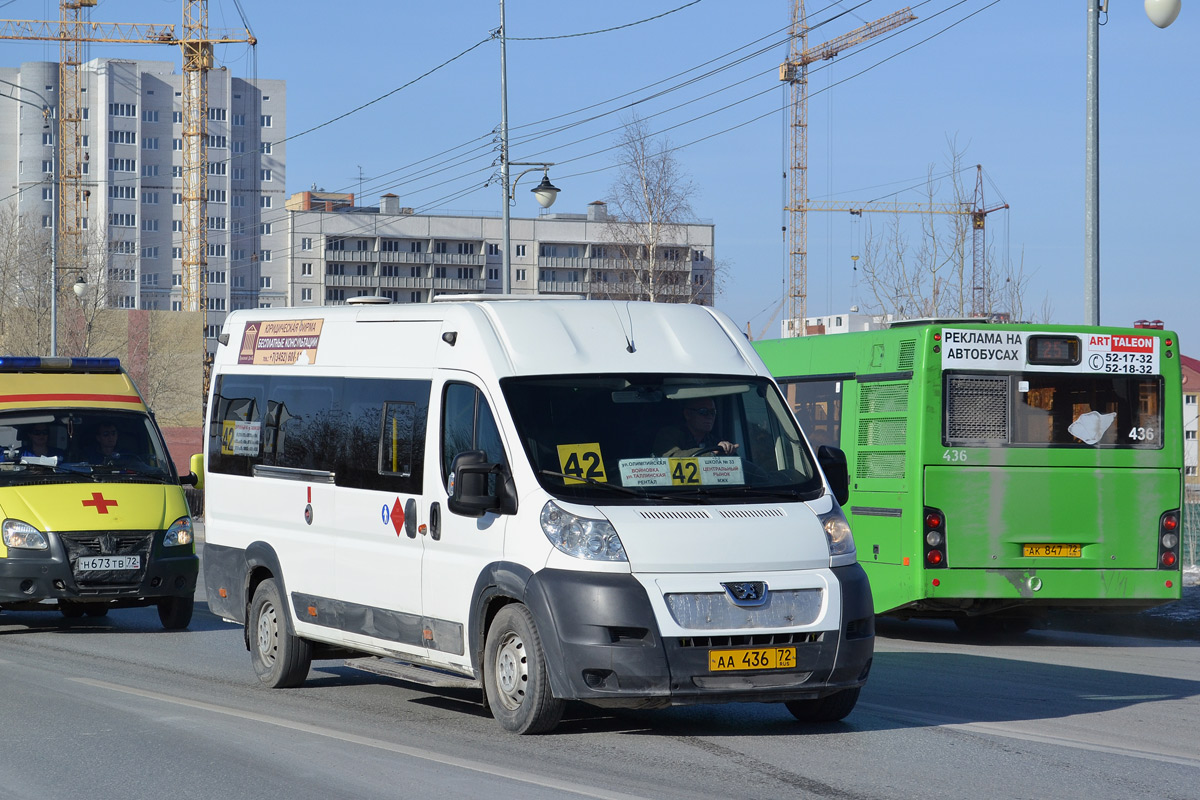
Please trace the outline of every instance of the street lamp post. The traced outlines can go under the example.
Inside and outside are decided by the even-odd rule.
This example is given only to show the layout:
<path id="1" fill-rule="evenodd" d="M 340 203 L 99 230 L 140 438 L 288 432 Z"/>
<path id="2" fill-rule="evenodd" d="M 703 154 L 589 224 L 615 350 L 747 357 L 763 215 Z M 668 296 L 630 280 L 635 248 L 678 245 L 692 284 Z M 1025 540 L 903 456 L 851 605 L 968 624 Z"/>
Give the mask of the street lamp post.
<path id="1" fill-rule="evenodd" d="M 32 94 L 43 101 L 40 105 L 13 95 L 5 95 L 11 99 L 21 102 L 39 109 L 44 118 L 44 129 L 50 129 L 52 152 L 52 183 L 55 212 L 52 216 L 51 239 L 50 353 L 51 356 L 57 356 L 57 305 L 58 283 L 57 247 L 58 225 L 57 205 L 60 201 L 60 194 L 57 180 L 59 172 L 58 153 L 59 146 L 58 133 L 50 124 L 50 120 L 58 114 L 52 114 L 49 101 L 35 90 L 1 79 L 1 82 Z"/>
<path id="2" fill-rule="evenodd" d="M 502 215 L 502 251 L 501 292 L 506 295 L 511 293 L 511 230 L 510 205 L 513 201 L 516 184 L 522 176 L 539 167 L 543 170 L 543 181 L 532 190 L 541 207 L 548 208 L 555 200 L 559 189 L 553 186 L 548 179 L 548 169 L 554 163 L 538 162 L 509 162 L 509 149 L 507 95 L 505 9 L 504 0 L 500 0 L 500 26 L 499 30 L 501 63 L 501 148 L 500 161 L 503 198 Z M 515 180 L 510 180 L 510 166 L 527 166 L 531 168 L 519 174 Z"/>
<path id="3" fill-rule="evenodd" d="M 1108 0 L 1088 0 L 1086 140 L 1085 205 L 1085 323 L 1090 326 L 1100 325 L 1099 231 L 1100 227 L 1099 210 L 1099 18 L 1101 11 L 1107 11 Z M 1158 27 L 1165 28 L 1175 20 L 1181 8 L 1181 0 L 1144 0 L 1144 8 L 1149 19 Z"/>

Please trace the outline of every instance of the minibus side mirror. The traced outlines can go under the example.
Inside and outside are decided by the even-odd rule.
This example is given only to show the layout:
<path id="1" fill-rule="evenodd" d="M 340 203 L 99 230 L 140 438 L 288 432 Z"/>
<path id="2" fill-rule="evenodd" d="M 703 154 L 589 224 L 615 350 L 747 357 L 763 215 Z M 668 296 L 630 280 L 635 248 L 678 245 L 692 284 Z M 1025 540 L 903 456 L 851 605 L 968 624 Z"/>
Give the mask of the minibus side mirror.
<path id="1" fill-rule="evenodd" d="M 511 476 L 505 465 L 486 461 L 486 453 L 480 449 L 461 452 L 453 458 L 450 470 L 450 483 L 448 490 L 447 508 L 453 513 L 465 516 L 480 517 L 489 512 L 502 513 L 515 513 L 516 507 Z M 489 488 L 489 477 L 496 476 L 494 493 Z"/>
<path id="2" fill-rule="evenodd" d="M 822 445 L 818 451 L 818 462 L 825 475 L 834 496 L 838 503 L 843 506 L 848 502 L 849 494 L 849 481 L 847 461 L 844 451 L 832 446 Z"/>
<path id="3" fill-rule="evenodd" d="M 181 485 L 188 485 L 192 486 L 198 490 L 202 490 L 204 485 L 203 474 L 203 454 L 193 454 L 190 459 L 190 473 L 186 476 L 181 476 L 179 480 Z"/>

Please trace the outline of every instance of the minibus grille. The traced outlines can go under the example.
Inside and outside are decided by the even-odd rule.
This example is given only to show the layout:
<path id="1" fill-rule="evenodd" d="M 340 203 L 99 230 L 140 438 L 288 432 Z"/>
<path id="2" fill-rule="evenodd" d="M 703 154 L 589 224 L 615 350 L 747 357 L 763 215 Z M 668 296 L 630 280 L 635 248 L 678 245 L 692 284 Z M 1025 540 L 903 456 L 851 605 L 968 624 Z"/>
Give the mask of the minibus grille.
<path id="1" fill-rule="evenodd" d="M 77 586 L 82 590 L 93 588 L 114 588 L 140 585 L 147 571 L 154 537 L 158 531 L 124 531 L 117 533 L 105 531 L 93 532 L 77 532 L 60 534 Z M 87 556 L 139 556 L 139 568 L 135 570 L 91 570 L 81 571 L 77 568 L 78 558 Z"/>
<path id="2" fill-rule="evenodd" d="M 786 516 L 785 512 L 781 509 L 777 507 L 755 508 L 720 509 L 718 512 L 721 517 L 734 519 L 753 518 L 782 517 Z"/>
<path id="3" fill-rule="evenodd" d="M 689 637 L 680 637 L 673 640 L 681 648 L 735 647 L 740 646 L 776 646 L 810 644 L 822 641 L 824 637 L 824 632 L 812 632 L 800 633 L 791 633 Z"/>
<path id="4" fill-rule="evenodd" d="M 705 510 L 644 510 L 639 513 L 644 519 L 667 520 L 694 519 L 708 519 L 711 517 Z"/>
<path id="5" fill-rule="evenodd" d="M 823 590 L 815 589 L 770 590 L 761 604 L 756 606 L 738 605 L 730 601 L 726 593 L 670 593 L 663 596 L 672 619 L 682 628 L 699 631 L 706 630 L 763 629 L 797 627 L 812 624 L 820 615 L 823 604 Z"/>

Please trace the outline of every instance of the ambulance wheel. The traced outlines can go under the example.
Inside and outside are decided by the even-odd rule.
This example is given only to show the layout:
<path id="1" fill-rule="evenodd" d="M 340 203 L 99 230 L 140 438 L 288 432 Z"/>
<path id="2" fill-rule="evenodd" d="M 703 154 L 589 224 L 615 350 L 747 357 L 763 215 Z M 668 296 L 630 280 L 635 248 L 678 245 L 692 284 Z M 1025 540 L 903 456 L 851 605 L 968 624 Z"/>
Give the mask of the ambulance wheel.
<path id="1" fill-rule="evenodd" d="M 184 597 L 162 597 L 157 602 L 158 617 L 165 630 L 180 630 L 185 628 L 189 625 L 192 618 L 194 605 L 194 597 L 189 595 Z"/>
<path id="2" fill-rule="evenodd" d="M 268 579 L 260 583 L 254 593 L 250 613 L 247 618 L 253 668 L 260 681 L 271 688 L 289 688 L 299 686 L 305 681 L 311 665 L 312 651 L 310 643 L 290 633 L 287 626 L 286 613 L 275 579 Z"/>
<path id="3" fill-rule="evenodd" d="M 488 703 L 494 717 L 506 730 L 519 734 L 548 733 L 556 727 L 561 718 L 565 703 L 552 695 L 543 648 L 531 614 L 524 605 L 514 603 L 506 606 L 498 612 L 487 634 L 484 657 L 484 679 Z"/>
<path id="4" fill-rule="evenodd" d="M 813 700 L 795 700 L 785 702 L 785 706 L 799 721 L 813 723 L 832 722 L 844 719 L 854 708 L 860 695 L 860 686 L 850 689 L 845 689 L 824 697 Z"/>
<path id="5" fill-rule="evenodd" d="M 68 619 L 76 619 L 80 618 L 84 615 L 85 611 L 83 604 L 67 601 L 59 601 L 58 607 L 62 616 Z"/>

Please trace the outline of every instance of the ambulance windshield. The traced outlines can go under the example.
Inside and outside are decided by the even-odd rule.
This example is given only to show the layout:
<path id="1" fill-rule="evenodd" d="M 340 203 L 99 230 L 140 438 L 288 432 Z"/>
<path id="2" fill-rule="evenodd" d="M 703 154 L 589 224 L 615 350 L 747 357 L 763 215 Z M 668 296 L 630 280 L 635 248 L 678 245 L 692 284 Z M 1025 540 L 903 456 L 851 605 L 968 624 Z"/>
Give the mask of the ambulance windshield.
<path id="1" fill-rule="evenodd" d="M 513 378 L 500 382 L 527 455 L 544 488 L 559 497 L 587 502 L 623 503 L 693 498 L 713 502 L 751 502 L 812 499 L 822 492 L 822 482 L 808 448 L 774 384 L 765 378 L 677 375 L 640 373 L 621 375 L 565 375 Z"/>
<path id="2" fill-rule="evenodd" d="M 161 440 L 149 417 L 143 414 L 95 409 L 39 409 L 11 410 L 0 415 L 0 485 L 48 481 L 55 475 L 72 476 L 76 481 L 81 473 L 96 481 L 148 479 L 156 482 L 173 479 L 169 458 Z"/>

